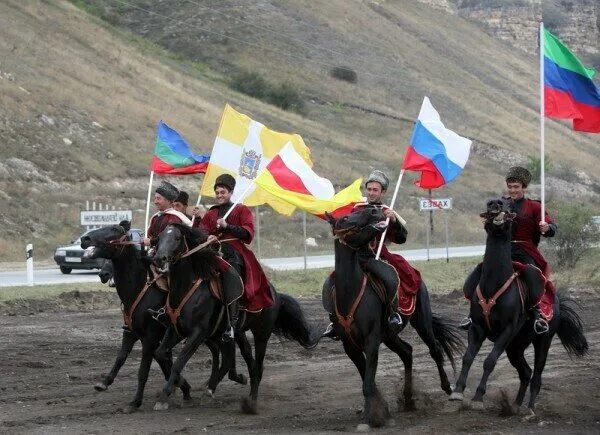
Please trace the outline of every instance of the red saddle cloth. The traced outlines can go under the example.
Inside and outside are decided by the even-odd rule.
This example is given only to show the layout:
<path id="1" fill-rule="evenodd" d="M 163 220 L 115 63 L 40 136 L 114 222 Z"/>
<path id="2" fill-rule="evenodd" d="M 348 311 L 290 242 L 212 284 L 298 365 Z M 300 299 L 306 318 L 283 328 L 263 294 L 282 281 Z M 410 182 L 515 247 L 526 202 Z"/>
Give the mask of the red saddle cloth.
<path id="1" fill-rule="evenodd" d="M 393 254 L 384 249 L 382 253 L 382 259 L 386 260 L 397 271 L 400 281 L 397 292 L 398 298 L 398 310 L 400 314 L 409 316 L 413 314 L 416 307 L 416 298 L 422 281 L 420 272 L 411 266 L 406 259 L 397 254 Z"/>
<path id="2" fill-rule="evenodd" d="M 538 300 L 532 300 L 530 306 L 538 306 L 541 316 L 548 322 L 552 320 L 553 316 L 553 307 L 556 291 L 554 284 L 543 275 L 542 271 L 538 267 L 539 275 L 544 281 L 544 292 Z M 528 265 L 523 264 L 519 262 L 513 261 L 513 268 L 515 272 L 522 273 Z"/>

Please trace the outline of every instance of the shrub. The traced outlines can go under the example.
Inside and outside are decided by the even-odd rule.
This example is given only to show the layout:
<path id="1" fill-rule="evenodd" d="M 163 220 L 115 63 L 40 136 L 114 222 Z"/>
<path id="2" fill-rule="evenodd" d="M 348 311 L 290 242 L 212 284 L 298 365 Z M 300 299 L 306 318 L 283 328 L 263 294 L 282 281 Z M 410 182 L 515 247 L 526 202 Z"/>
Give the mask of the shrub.
<path id="1" fill-rule="evenodd" d="M 267 83 L 261 75 L 255 72 L 243 71 L 233 76 L 230 87 L 240 92 L 258 99 L 264 100 L 267 95 L 267 90 L 268 86 Z"/>
<path id="2" fill-rule="evenodd" d="M 334 78 L 352 83 L 357 83 L 357 73 L 353 70 L 347 67 L 339 66 L 335 66 L 330 71 L 330 75 Z"/>
<path id="3" fill-rule="evenodd" d="M 558 230 L 551 244 L 556 258 L 558 267 L 564 269 L 573 268 L 578 261 L 584 256 L 589 253 L 592 248 L 600 242 L 600 227 L 593 220 L 593 209 L 587 206 L 581 204 L 560 202 L 552 204 L 552 209 L 556 210 L 556 214 L 555 218 L 559 226 Z"/>
<path id="4" fill-rule="evenodd" d="M 286 110 L 299 112 L 303 107 L 303 102 L 299 93 L 295 86 L 288 82 L 285 82 L 269 91 L 267 100 L 272 104 Z"/>
<path id="5" fill-rule="evenodd" d="M 259 73 L 244 71 L 235 75 L 230 82 L 230 87 L 240 92 L 268 103 L 289 111 L 301 111 L 303 107 L 303 101 L 297 88 L 292 84 L 288 82 L 284 82 L 278 85 L 273 85 L 265 80 Z"/>
<path id="6" fill-rule="evenodd" d="M 532 181 L 539 184 L 541 176 L 541 156 L 529 156 L 529 161 L 527 165 L 528 170 L 532 173 Z M 546 154 L 544 161 L 544 166 L 546 175 L 552 167 L 552 164 L 549 157 Z"/>

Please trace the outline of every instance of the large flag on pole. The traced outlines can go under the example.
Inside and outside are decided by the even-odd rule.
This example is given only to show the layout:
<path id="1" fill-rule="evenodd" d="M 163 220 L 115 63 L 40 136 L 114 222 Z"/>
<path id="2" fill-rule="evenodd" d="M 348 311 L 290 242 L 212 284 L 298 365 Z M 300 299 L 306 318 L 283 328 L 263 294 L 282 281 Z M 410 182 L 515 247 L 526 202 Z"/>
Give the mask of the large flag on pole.
<path id="1" fill-rule="evenodd" d="M 162 121 L 160 121 L 157 128 L 157 132 L 152 163 L 152 171 L 157 174 L 162 174 L 183 175 L 197 173 L 205 173 L 210 156 L 194 154 L 189 145 L 181 135 Z"/>
<path id="2" fill-rule="evenodd" d="M 230 174 L 236 178 L 236 187 L 231 201 L 237 202 L 241 194 L 245 193 L 243 203 L 249 206 L 261 205 L 267 203 L 280 213 L 288 215 L 293 212 L 294 206 L 263 189 L 254 183 L 255 178 L 271 161 L 287 143 L 291 143 L 293 147 L 307 165 L 312 166 L 310 152 L 300 135 L 294 134 L 281 133 L 269 129 L 260 123 L 226 105 L 224 110 L 200 193 L 204 196 L 214 196 L 214 181 L 221 174 L 226 173 Z"/>
<path id="3" fill-rule="evenodd" d="M 593 81 L 596 71 L 592 68 L 585 67 L 581 61 L 563 44 L 561 40 L 544 28 L 543 32 L 544 56 L 544 97 L 545 115 L 548 117 L 568 119 L 573 119 L 573 129 L 577 131 L 600 133 L 600 88 Z"/>
<path id="4" fill-rule="evenodd" d="M 335 190 L 330 180 L 319 176 L 315 173 L 298 153 L 292 144 L 288 143 L 268 164 L 260 173 L 254 181 L 261 188 L 277 198 L 316 216 L 323 217 L 326 212 L 331 214 L 335 217 L 339 217 L 351 212 L 354 204 L 363 200 L 361 189 L 362 179 L 357 179 L 349 186 L 335 194 Z"/>
<path id="5" fill-rule="evenodd" d="M 437 188 L 452 181 L 462 172 L 469 156 L 472 141 L 455 133 L 444 126 L 437 111 L 433 107 L 428 97 L 425 97 L 417 120 L 415 124 L 411 139 L 402 165 L 402 169 L 421 172 L 421 179 L 414 184 L 422 188 Z"/>

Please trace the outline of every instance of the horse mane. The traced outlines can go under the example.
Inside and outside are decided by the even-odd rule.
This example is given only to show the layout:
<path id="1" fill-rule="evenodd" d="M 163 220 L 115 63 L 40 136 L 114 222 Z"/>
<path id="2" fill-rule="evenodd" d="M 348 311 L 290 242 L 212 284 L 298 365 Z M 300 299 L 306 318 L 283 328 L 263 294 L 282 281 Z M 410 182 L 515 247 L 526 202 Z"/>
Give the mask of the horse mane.
<path id="1" fill-rule="evenodd" d="M 195 275 L 205 280 L 216 277 L 220 272 L 221 265 L 219 253 L 207 246 L 207 247 L 196 252 L 189 257 L 192 263 L 192 267 Z M 176 224 L 171 224 L 179 229 L 182 235 L 186 240 L 190 249 L 191 249 L 205 242 L 209 235 L 207 231 L 199 228 L 194 228 L 178 223 Z"/>

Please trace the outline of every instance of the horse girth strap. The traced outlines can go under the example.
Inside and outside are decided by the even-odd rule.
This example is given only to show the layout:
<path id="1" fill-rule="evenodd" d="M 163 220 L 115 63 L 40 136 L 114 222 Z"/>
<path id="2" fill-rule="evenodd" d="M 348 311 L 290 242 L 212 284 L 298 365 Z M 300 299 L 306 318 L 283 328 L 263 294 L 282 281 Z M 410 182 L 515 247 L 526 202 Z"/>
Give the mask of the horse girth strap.
<path id="1" fill-rule="evenodd" d="M 152 280 L 146 281 L 146 283 L 134 301 L 128 313 L 124 307 L 122 311 L 125 323 L 130 330 L 132 330 L 132 322 L 133 314 L 137 306 L 147 291 L 158 279 L 162 277 L 162 275 L 158 273 Z"/>
<path id="2" fill-rule="evenodd" d="M 350 309 L 349 313 L 345 316 L 340 314 L 337 303 L 335 287 L 333 293 L 333 301 L 335 313 L 338 322 L 343 328 L 346 334 L 350 339 L 354 346 L 358 348 L 352 336 L 351 329 L 354 319 L 354 315 L 364 295 L 366 289 L 366 285 L 368 280 L 368 275 L 365 274 L 362 281 L 361 288 Z"/>
<path id="3" fill-rule="evenodd" d="M 482 310 L 487 327 L 491 330 L 491 325 L 490 318 L 492 309 L 495 305 L 498 298 L 504 294 L 509 288 L 512 283 L 519 274 L 515 271 L 507 280 L 500 289 L 498 289 L 490 299 L 485 299 L 482 293 L 480 285 L 478 284 L 476 289 L 476 293 L 478 300 L 478 302 Z"/>
<path id="4" fill-rule="evenodd" d="M 178 335 L 180 335 L 177 329 L 177 322 L 185 305 L 193 295 L 203 281 L 203 278 L 198 278 L 192 285 L 179 304 L 177 308 L 173 309 L 170 304 L 170 293 L 168 294 L 166 304 L 165 310 L 168 316 Z M 221 289 L 220 282 L 219 278 L 214 278 L 209 281 L 210 289 L 213 295 L 221 295 Z M 215 297 L 219 298 L 218 296 Z"/>

